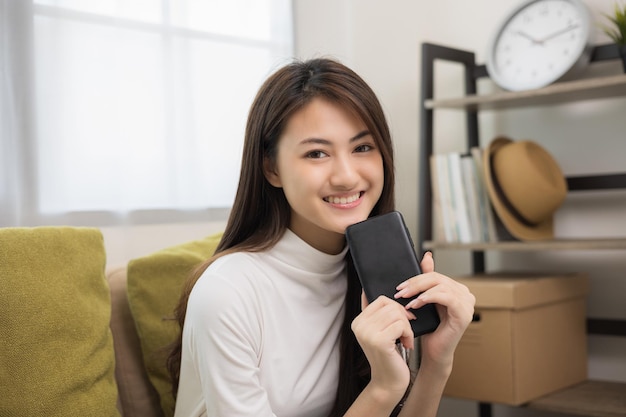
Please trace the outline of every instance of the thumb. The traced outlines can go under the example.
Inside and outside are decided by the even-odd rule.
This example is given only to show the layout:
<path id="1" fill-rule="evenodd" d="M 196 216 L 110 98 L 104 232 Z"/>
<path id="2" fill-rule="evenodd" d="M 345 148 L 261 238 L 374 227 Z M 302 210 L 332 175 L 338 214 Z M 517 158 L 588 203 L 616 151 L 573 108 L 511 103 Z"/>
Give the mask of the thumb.
<path id="1" fill-rule="evenodd" d="M 423 273 L 427 273 L 435 271 L 434 270 L 434 261 L 433 257 L 432 252 L 428 251 L 424 255 L 420 264 Z"/>
<path id="2" fill-rule="evenodd" d="M 365 294 L 364 291 L 362 291 L 361 296 L 361 307 L 363 311 L 369 304 L 369 303 Z"/>

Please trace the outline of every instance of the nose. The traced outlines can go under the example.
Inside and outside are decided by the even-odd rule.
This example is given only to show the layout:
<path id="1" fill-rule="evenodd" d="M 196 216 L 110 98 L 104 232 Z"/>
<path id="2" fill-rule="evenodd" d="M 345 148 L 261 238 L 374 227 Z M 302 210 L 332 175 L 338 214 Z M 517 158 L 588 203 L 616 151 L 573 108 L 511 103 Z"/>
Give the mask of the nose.
<path id="1" fill-rule="evenodd" d="M 357 186 L 359 178 L 358 168 L 355 161 L 353 161 L 348 155 L 343 157 L 336 157 L 332 165 L 332 170 L 330 178 L 330 184 L 334 187 L 346 189 L 351 189 Z"/>

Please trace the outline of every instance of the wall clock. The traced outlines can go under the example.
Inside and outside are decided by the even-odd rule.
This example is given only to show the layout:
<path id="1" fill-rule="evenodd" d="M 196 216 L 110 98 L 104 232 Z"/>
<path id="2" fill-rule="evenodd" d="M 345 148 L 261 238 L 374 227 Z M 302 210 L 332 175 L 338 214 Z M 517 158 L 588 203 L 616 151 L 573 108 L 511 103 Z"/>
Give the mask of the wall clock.
<path id="1" fill-rule="evenodd" d="M 513 10 L 499 26 L 490 44 L 487 54 L 487 71 L 494 82 L 504 89 L 518 91 L 544 87 L 583 68 L 588 64 L 592 47 L 592 18 L 586 5 L 581 0 L 532 0 L 524 2 Z"/>

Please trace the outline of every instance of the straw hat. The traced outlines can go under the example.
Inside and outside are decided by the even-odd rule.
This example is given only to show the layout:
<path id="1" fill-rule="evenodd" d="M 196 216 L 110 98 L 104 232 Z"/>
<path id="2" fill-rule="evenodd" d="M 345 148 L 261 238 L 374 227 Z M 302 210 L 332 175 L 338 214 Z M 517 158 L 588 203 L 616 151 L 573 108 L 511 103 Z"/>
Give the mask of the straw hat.
<path id="1" fill-rule="evenodd" d="M 554 238 L 553 223 L 553 215 L 565 199 L 567 192 L 567 184 L 558 164 L 545 149 L 536 143 L 528 140 L 515 142 L 505 137 L 496 137 L 485 150 L 483 161 L 484 176 L 490 200 L 498 216 L 508 231 L 516 238 L 522 240 L 545 240 Z"/>

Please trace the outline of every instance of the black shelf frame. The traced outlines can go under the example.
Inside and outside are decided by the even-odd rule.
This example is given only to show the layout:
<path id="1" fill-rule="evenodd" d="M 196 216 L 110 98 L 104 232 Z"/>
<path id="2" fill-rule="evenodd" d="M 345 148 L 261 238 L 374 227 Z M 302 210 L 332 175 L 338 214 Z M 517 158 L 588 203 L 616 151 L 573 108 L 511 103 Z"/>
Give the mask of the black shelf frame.
<path id="1" fill-rule="evenodd" d="M 432 195 L 429 159 L 434 150 L 434 109 L 425 107 L 426 101 L 434 99 L 435 61 L 439 60 L 457 63 L 464 66 L 465 95 L 477 95 L 477 81 L 482 78 L 489 77 L 486 65 L 476 63 L 474 52 L 431 43 L 422 43 L 421 54 L 420 139 L 418 149 L 419 170 L 418 175 L 418 236 L 416 249 L 418 254 L 424 253 L 424 242 L 433 240 L 432 219 Z M 569 191 L 586 191 L 593 190 L 626 189 L 626 173 L 566 177 Z M 587 318 L 587 332 L 591 334 L 626 337 L 626 320 L 594 318 Z M 479 145 L 478 110 L 469 108 L 464 110 L 466 114 L 467 134 L 466 150 Z M 590 59 L 591 63 L 611 60 L 620 59 L 618 47 L 614 44 L 602 44 L 593 47 Z M 485 272 L 485 251 L 471 250 L 471 268 L 474 273 Z M 491 417 L 493 412 L 491 403 L 478 402 L 479 417 Z"/>

